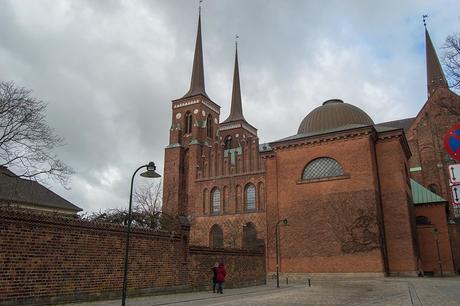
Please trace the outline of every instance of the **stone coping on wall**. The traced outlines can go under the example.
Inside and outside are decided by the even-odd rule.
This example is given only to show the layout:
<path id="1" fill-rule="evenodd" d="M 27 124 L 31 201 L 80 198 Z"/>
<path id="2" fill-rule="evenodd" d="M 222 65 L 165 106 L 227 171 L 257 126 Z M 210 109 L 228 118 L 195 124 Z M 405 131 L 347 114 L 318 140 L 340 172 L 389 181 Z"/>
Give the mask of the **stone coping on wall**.
<path id="1" fill-rule="evenodd" d="M 7 220 L 18 220 L 26 222 L 72 227 L 107 231 L 112 232 L 125 233 L 127 228 L 123 225 L 103 222 L 89 221 L 70 217 L 66 217 L 58 214 L 42 213 L 6 207 L 0 207 L 0 219 Z M 130 233 L 135 234 L 154 236 L 171 240 L 180 240 L 181 238 L 179 231 L 169 231 L 149 229 L 143 228 L 131 227 Z"/>
<path id="2" fill-rule="evenodd" d="M 189 249 L 190 254 L 212 254 L 217 255 L 215 254 L 242 256 L 264 256 L 264 251 L 261 249 L 255 250 L 239 249 L 221 248 L 223 249 L 217 248 L 212 248 L 201 246 L 191 245 L 190 244 Z"/>

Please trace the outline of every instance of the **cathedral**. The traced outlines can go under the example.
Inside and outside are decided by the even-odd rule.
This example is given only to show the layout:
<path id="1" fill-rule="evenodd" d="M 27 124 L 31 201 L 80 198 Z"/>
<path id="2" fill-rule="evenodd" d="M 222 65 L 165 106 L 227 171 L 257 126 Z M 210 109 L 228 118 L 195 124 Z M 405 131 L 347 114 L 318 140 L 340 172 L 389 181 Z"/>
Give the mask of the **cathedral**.
<path id="1" fill-rule="evenodd" d="M 220 117 L 220 106 L 209 97 L 205 90 L 201 27 L 201 16 L 199 16 L 190 87 L 185 96 L 172 101 L 172 113 L 169 143 L 165 150 L 163 197 L 163 210 L 166 214 L 187 216 L 191 221 L 190 244 L 219 248 L 264 249 L 266 256 L 266 268 L 269 275 L 278 269 L 289 278 L 300 278 L 315 275 L 350 275 L 371 276 L 432 274 L 437 275 L 453 275 L 460 270 L 460 220 L 453 208 L 448 177 L 448 165 L 455 163 L 443 148 L 443 136 L 449 127 L 460 121 L 460 97 L 450 90 L 428 33 L 425 28 L 428 95 L 428 99 L 416 116 L 391 122 L 377 123 L 363 110 L 346 101 L 331 99 L 318 104 L 300 123 L 296 134 L 260 145 L 256 127 L 247 121 L 243 114 L 237 49 L 235 57 L 230 116 L 222 121 Z"/>

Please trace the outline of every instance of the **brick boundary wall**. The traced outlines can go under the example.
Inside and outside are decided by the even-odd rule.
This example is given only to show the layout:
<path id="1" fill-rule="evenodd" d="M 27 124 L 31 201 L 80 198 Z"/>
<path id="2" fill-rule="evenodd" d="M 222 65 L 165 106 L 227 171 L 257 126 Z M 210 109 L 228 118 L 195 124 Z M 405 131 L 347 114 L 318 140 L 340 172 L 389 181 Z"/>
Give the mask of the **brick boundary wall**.
<path id="1" fill-rule="evenodd" d="M 125 240 L 125 228 L 120 225 L 92 222 L 58 216 L 0 209 L 0 305 L 32 305 L 55 304 L 67 302 L 120 298 L 123 278 L 123 259 Z M 179 292 L 203 289 L 207 288 L 204 275 L 209 272 L 215 260 L 225 262 L 229 271 L 229 286 L 244 286 L 261 282 L 250 280 L 265 278 L 265 258 L 263 252 L 236 250 L 213 250 L 204 248 L 188 247 L 189 227 L 179 227 L 176 231 L 168 232 L 134 228 L 131 235 L 130 250 L 128 295 L 132 296 L 170 292 Z"/>
<path id="2" fill-rule="evenodd" d="M 261 285 L 266 283 L 266 276 L 265 255 L 262 250 L 221 249 L 214 249 L 198 246 L 190 246 L 189 250 L 190 258 L 190 282 L 195 290 L 210 290 L 212 286 L 212 268 L 215 263 L 224 263 L 227 274 L 225 284 L 225 288 L 245 287 L 248 286 Z"/>
<path id="3" fill-rule="evenodd" d="M 39 215 L 8 210 L 0 210 L 0 304 L 12 305 L 55 303 L 93 299 L 114 298 L 120 296 L 123 278 L 123 258 L 126 234 L 124 227 L 119 225 L 97 223 L 55 216 Z M 133 228 L 130 252 L 129 271 L 129 293 L 136 294 L 147 291 L 151 288 L 162 289 L 186 288 L 187 280 L 183 276 L 187 274 L 187 264 L 183 261 L 185 246 L 179 233 L 173 233 Z"/>

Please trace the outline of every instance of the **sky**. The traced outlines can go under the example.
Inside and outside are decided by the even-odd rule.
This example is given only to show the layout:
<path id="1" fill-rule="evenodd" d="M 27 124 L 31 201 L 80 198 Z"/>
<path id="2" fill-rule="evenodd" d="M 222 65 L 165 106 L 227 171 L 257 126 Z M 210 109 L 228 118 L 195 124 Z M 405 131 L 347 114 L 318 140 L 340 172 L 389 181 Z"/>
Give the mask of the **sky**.
<path id="1" fill-rule="evenodd" d="M 164 149 L 168 143 L 171 120 L 171 100 L 182 97 L 189 89 L 198 15 L 198 0 L 0 0 L 0 81 L 10 81 L 33 90 L 33 95 L 47 103 L 47 121 L 65 141 L 65 145 L 56 149 L 58 156 L 75 170 L 68 190 L 50 181 L 47 187 L 88 212 L 128 206 L 131 176 L 137 167 L 150 161 L 155 161 L 159 174 L 163 173 Z M 210 98 L 221 106 L 221 122 L 229 115 L 234 57 L 235 35 L 239 35 L 238 44 L 243 110 L 246 120 L 258 129 L 260 143 L 269 142 L 295 134 L 302 119 L 325 100 L 338 98 L 362 108 L 376 123 L 415 116 L 426 100 L 426 76 L 422 14 L 428 14 L 428 29 L 439 56 L 446 37 L 460 30 L 460 16 L 457 0 L 360 1 L 242 0 L 204 0 L 202 4 L 202 29 L 206 90 Z M 134 181 L 137 186 L 145 185 L 147 180 L 139 177 Z"/>

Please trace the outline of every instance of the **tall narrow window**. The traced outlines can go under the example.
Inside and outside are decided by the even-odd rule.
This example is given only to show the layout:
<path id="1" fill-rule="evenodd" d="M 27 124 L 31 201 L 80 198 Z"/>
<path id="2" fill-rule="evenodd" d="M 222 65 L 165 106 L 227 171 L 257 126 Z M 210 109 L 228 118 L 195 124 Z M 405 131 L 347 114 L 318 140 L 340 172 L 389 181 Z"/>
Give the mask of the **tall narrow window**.
<path id="1" fill-rule="evenodd" d="M 231 149 L 232 147 L 232 138 L 229 134 L 225 139 L 225 143 L 224 147 L 225 151 L 227 149 Z"/>
<path id="2" fill-rule="evenodd" d="M 215 224 L 211 227 L 210 234 L 210 246 L 213 248 L 223 248 L 223 232 L 220 226 L 216 224 Z"/>
<path id="3" fill-rule="evenodd" d="M 211 193 L 211 212 L 212 214 L 216 214 L 220 213 L 221 207 L 221 194 L 219 189 L 218 188 L 214 188 Z"/>
<path id="4" fill-rule="evenodd" d="M 212 117 L 210 113 L 207 117 L 206 125 L 207 129 L 207 137 L 212 138 L 213 129 L 212 126 L 213 122 L 212 121 Z"/>
<path id="5" fill-rule="evenodd" d="M 190 134 L 192 131 L 192 116 L 191 112 L 187 111 L 185 115 L 185 134 Z"/>
<path id="6" fill-rule="evenodd" d="M 252 184 L 248 184 L 245 188 L 245 200 L 246 210 L 248 211 L 252 211 L 256 209 L 256 189 L 254 185 Z"/>
<path id="7" fill-rule="evenodd" d="M 255 228 L 254 224 L 250 222 L 251 223 L 246 224 L 243 229 L 243 236 L 244 238 L 243 243 L 243 247 L 246 249 L 253 249 L 257 248 L 258 245 L 256 228 Z"/>

